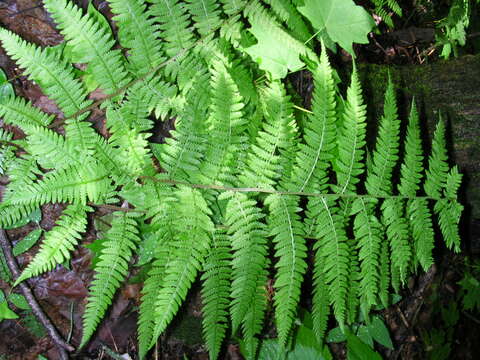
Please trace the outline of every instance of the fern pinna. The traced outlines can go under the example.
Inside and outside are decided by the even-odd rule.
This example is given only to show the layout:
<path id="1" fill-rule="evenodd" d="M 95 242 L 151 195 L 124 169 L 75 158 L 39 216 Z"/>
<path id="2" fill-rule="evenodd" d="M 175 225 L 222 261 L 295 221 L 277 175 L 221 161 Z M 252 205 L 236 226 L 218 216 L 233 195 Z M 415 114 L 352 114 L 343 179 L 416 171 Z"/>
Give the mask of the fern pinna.
<path id="1" fill-rule="evenodd" d="M 460 251 L 460 240 L 457 227 L 463 206 L 456 201 L 461 176 L 456 167 L 448 166 L 444 122 L 438 122 L 428 159 L 424 157 L 418 117 L 414 103 L 407 124 L 403 125 L 398 117 L 393 83 L 387 85 L 384 112 L 379 122 L 377 141 L 370 152 L 366 146 L 367 110 L 355 68 L 345 97 L 341 95 L 323 43 L 313 43 L 314 26 L 288 1 L 250 1 L 108 0 L 118 29 L 118 42 L 126 51 L 118 50 L 108 23 L 92 6 L 86 13 L 68 0 L 43 0 L 66 41 L 60 46 L 42 49 L 1 28 L 0 40 L 4 49 L 59 107 L 65 117 L 57 120 L 20 98 L 12 97 L 0 102 L 0 114 L 6 123 L 22 128 L 26 139 L 14 140 L 2 129 L 1 136 L 18 155 L 7 157 L 3 165 L 11 181 L 0 204 L 0 226 L 8 227 L 46 203 L 66 203 L 66 207 L 56 226 L 46 234 L 37 256 L 27 265 L 16 284 L 67 261 L 87 226 L 87 215 L 97 208 L 114 209 L 111 227 L 105 234 L 84 316 L 84 331 L 80 346 L 87 344 L 146 242 L 154 240 L 155 253 L 142 265 L 149 268 L 142 292 L 138 327 L 139 355 L 144 358 L 174 317 L 197 278 L 202 282 L 204 337 L 212 359 L 217 359 L 229 328 L 243 336 L 250 359 L 255 357 L 268 304 L 267 283 L 273 277 L 273 304 L 279 341 L 286 350 L 293 330 L 303 283 L 309 267 L 313 268 L 313 328 L 321 342 L 331 312 L 342 328 L 356 321 L 359 311 L 365 315 L 377 304 L 388 305 L 389 292 L 396 291 L 419 266 L 427 270 L 432 264 L 436 221 L 448 247 Z M 315 85 L 310 111 L 295 104 L 295 95 L 281 78 L 307 64 Z M 98 87 L 107 97 L 100 103 L 106 114 L 107 138 L 97 133 L 87 118 L 94 105 L 87 94 Z M 271 65 L 272 53 L 258 68 L 256 61 L 269 51 L 259 37 L 259 29 L 270 34 L 289 50 L 288 57 Z M 175 129 L 162 145 L 151 140 L 155 123 L 175 117 Z M 251 23 L 256 31 L 238 33 Z M 85 63 L 82 72 L 71 64 Z"/>

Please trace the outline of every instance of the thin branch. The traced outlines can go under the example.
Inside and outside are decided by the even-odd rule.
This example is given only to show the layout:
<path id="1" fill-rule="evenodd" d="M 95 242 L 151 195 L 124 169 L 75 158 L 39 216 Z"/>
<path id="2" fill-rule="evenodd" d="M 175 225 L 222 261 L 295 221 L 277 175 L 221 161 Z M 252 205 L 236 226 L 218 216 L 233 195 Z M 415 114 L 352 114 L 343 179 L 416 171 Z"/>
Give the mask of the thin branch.
<path id="1" fill-rule="evenodd" d="M 25 282 L 23 282 L 18 285 L 32 310 L 33 313 L 38 320 L 43 326 L 57 348 L 62 360 L 68 360 L 69 357 L 67 351 L 71 352 L 75 350 L 74 347 L 64 341 L 54 326 L 45 314 L 36 300 L 31 290 Z M 5 257 L 9 269 L 15 281 L 20 275 L 20 271 L 12 252 L 11 245 L 4 230 L 0 228 L 0 245 Z"/>

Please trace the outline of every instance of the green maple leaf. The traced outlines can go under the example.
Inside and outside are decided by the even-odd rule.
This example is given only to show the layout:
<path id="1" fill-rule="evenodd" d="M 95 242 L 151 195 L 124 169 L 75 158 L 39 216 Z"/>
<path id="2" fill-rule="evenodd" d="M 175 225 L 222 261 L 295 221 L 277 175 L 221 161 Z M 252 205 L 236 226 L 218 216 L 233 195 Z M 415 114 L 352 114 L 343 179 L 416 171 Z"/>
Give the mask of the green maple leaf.
<path id="1" fill-rule="evenodd" d="M 284 78 L 287 74 L 288 70 L 292 71 L 296 71 L 302 68 L 304 64 L 298 56 L 305 53 L 300 45 L 289 35 L 278 27 L 268 22 L 260 20 L 255 20 L 251 22 L 252 27 L 248 30 L 257 38 L 258 43 L 244 50 L 259 64 L 259 67 L 263 70 L 270 72 L 272 79 L 279 79 Z"/>
<path id="2" fill-rule="evenodd" d="M 368 43 L 367 36 L 375 24 L 371 16 L 362 7 L 355 5 L 352 0 L 305 0 L 305 6 L 297 8 L 303 15 L 309 19 L 315 29 L 320 33 L 326 30 L 331 40 L 338 43 L 343 48 L 353 55 L 352 43 Z"/>

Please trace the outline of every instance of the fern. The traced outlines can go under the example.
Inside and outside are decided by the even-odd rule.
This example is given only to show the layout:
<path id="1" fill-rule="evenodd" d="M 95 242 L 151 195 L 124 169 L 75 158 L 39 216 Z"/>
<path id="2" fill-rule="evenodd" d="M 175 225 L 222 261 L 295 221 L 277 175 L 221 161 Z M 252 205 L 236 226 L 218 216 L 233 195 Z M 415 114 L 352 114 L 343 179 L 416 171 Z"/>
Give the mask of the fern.
<path id="1" fill-rule="evenodd" d="M 86 222 L 85 213 L 93 209 L 79 204 L 77 205 L 70 205 L 65 209 L 64 213 L 58 222 L 57 226 L 47 233 L 38 253 L 35 257 L 17 279 L 15 285 L 33 276 L 37 276 L 41 273 L 51 270 L 58 264 L 62 263 L 70 258 L 70 251 L 72 251 L 80 238 L 82 233 L 86 230 Z"/>
<path id="2" fill-rule="evenodd" d="M 142 291 L 138 324 L 139 357 L 144 358 L 178 312 L 197 276 L 202 279 L 203 333 L 211 359 L 219 358 L 221 346 L 231 326 L 234 335 L 242 334 L 248 358 L 255 358 L 269 298 L 266 281 L 273 279 L 273 309 L 280 346 L 288 349 L 308 268 L 313 267 L 312 315 L 315 334 L 322 342 L 331 313 L 342 329 L 357 321 L 360 309 L 365 317 L 373 306 L 387 305 L 390 291 L 399 287 L 419 264 L 424 270 L 433 264 L 432 251 L 437 228 L 450 249 L 460 250 L 458 227 L 463 206 L 456 201 L 462 175 L 448 163 L 443 121 L 439 121 L 428 160 L 424 155 L 414 103 L 404 136 L 391 81 L 388 85 L 375 148 L 366 149 L 366 109 L 356 68 L 344 98 L 323 44 L 318 44 L 302 12 L 298 11 L 301 1 L 109 0 L 118 32 L 118 45 L 100 13 L 85 13 L 68 0 L 44 0 L 45 5 L 66 40 L 66 52 L 31 45 L 9 31 L 0 29 L 0 41 L 7 52 L 64 114 L 64 132 L 51 129 L 60 122 L 23 99 L 13 96 L 0 102 L 0 113 L 5 123 L 22 129 L 26 138 L 17 141 L 1 131 L 2 154 L 7 154 L 4 168 L 10 180 L 0 204 L 0 227 L 12 226 L 46 203 L 63 203 L 66 209 L 16 283 L 50 270 L 67 259 L 86 229 L 86 215 L 95 208 L 116 209 L 92 283 L 84 317 L 83 347 L 94 334 L 144 242 L 153 241 L 156 250 L 149 263 L 138 264 L 149 268 Z M 312 75 L 314 88 L 311 109 L 302 109 L 284 78 L 290 72 L 308 68 Z M 87 96 L 92 83 L 107 95 L 100 105 L 105 112 L 106 137 L 97 134 L 87 118 L 94 106 Z M 163 120 L 174 118 L 174 129 L 164 141 L 152 136 Z M 380 3 L 398 13 L 394 0 Z M 86 72 L 77 71 L 72 64 L 84 63 Z M 398 185 L 393 174 L 400 173 Z M 320 56 L 313 52 L 320 45 Z"/>
<path id="3" fill-rule="evenodd" d="M 90 293 L 83 317 L 83 334 L 80 346 L 81 347 L 87 343 L 112 301 L 113 295 L 128 273 L 128 265 L 139 241 L 137 225 L 134 217 L 135 213 L 118 212 L 113 214 L 114 218 L 112 222 L 111 227 L 106 234 L 106 238 L 103 244 L 100 260 L 95 267 L 95 277 L 91 285 Z"/>
<path id="4" fill-rule="evenodd" d="M 87 70 L 105 93 L 111 94 L 121 89 L 129 80 L 120 51 L 112 49 L 114 43 L 111 34 L 107 33 L 106 29 L 97 23 L 88 15 L 83 15 L 81 9 L 66 0 L 44 0 L 45 9 L 51 13 L 61 32 L 65 39 L 72 49 L 72 62 L 89 63 Z"/>
<path id="5" fill-rule="evenodd" d="M 204 314 L 203 323 L 203 330 L 206 343 L 211 359 L 217 359 L 219 354 L 221 345 L 225 337 L 228 324 L 228 309 L 230 302 L 229 296 L 231 291 L 230 287 L 231 269 L 231 245 L 227 236 L 221 230 L 216 230 L 212 237 L 212 245 L 208 255 L 205 260 L 202 278 L 203 282 L 202 293 L 202 298 L 204 305 L 203 310 Z"/>

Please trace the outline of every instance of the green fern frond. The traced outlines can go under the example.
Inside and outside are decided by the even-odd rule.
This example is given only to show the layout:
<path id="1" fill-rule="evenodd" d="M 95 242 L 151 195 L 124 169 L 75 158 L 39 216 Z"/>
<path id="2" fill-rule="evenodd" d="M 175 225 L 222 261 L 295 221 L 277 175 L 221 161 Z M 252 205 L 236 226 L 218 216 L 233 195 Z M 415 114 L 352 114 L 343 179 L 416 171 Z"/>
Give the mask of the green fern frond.
<path id="1" fill-rule="evenodd" d="M 438 218 L 439 226 L 443 236 L 445 242 L 448 248 L 452 249 L 456 252 L 460 252 L 460 238 L 458 230 L 458 226 L 460 219 L 461 214 L 463 210 L 463 206 L 456 201 L 452 201 L 441 199 L 436 202 L 434 207 L 434 211 L 438 214 Z"/>
<path id="2" fill-rule="evenodd" d="M 365 152 L 363 148 L 365 144 L 366 126 L 366 108 L 362 97 L 362 93 L 356 70 L 352 72 L 351 84 L 347 91 L 347 99 L 345 105 L 343 116 L 343 121 L 338 138 L 338 155 L 334 167 L 337 177 L 336 191 L 339 193 L 355 193 L 356 184 L 360 181 L 359 176 L 364 172 L 364 165 L 362 161 Z"/>
<path id="3" fill-rule="evenodd" d="M 389 247 L 387 242 L 383 241 L 381 244 L 381 247 L 379 261 L 379 277 L 378 296 L 381 304 L 386 308 L 390 305 L 389 296 L 389 291 L 391 282 L 390 271 Z"/>
<path id="4" fill-rule="evenodd" d="M 229 16 L 240 13 L 245 7 L 247 3 L 247 0 L 220 0 L 220 1 L 223 5 L 223 9 L 225 13 Z"/>
<path id="5" fill-rule="evenodd" d="M 316 206 L 319 208 L 313 211 L 318 215 L 318 222 L 314 234 L 317 239 L 315 244 L 316 254 L 315 261 L 323 264 L 324 281 L 328 289 L 330 305 L 333 305 L 333 313 L 339 324 L 343 328 L 346 318 L 347 306 L 346 302 L 349 274 L 350 250 L 347 241 L 347 237 L 344 225 L 344 217 L 339 214 L 339 209 L 334 199 L 327 199 L 319 196 Z"/>
<path id="6" fill-rule="evenodd" d="M 306 42 L 311 36 L 311 33 L 297 9 L 289 0 L 264 0 L 264 2 L 271 6 L 271 8 L 281 21 L 286 23 L 287 26 L 292 33 L 292 35 L 302 42 Z"/>
<path id="7" fill-rule="evenodd" d="M 372 156 L 372 171 L 368 172 L 365 184 L 367 190 L 369 194 L 387 195 L 392 193 L 392 184 L 391 179 L 392 173 L 398 159 L 400 128 L 400 121 L 399 121 L 394 87 L 391 79 L 389 79 L 385 95 L 384 114 L 380 120 L 379 129 L 376 144 L 376 148 Z"/>
<path id="8" fill-rule="evenodd" d="M 95 80 L 106 94 L 112 94 L 121 89 L 130 80 L 124 66 L 124 59 L 119 50 L 112 50 L 114 43 L 112 36 L 107 30 L 87 14 L 83 15 L 82 10 L 71 2 L 66 0 L 44 0 L 45 9 L 51 14 L 53 19 L 57 23 L 61 33 L 72 49 L 73 62 L 88 63 L 87 71 Z"/>
<path id="9" fill-rule="evenodd" d="M 431 154 L 429 158 L 428 169 L 426 173 L 426 178 L 424 184 L 424 190 L 427 195 L 436 199 L 440 199 L 446 185 L 446 181 L 449 168 L 447 161 L 447 154 L 445 136 L 445 127 L 444 123 L 441 119 L 438 123 L 433 137 Z"/>
<path id="10" fill-rule="evenodd" d="M 404 149 L 404 159 L 401 167 L 400 182 L 398 189 L 400 194 L 406 196 L 415 196 L 420 187 L 419 185 L 422 178 L 423 166 L 422 145 L 420 133 L 418 112 L 417 112 L 414 100 L 412 103 L 406 135 Z"/>
<path id="11" fill-rule="evenodd" d="M 155 257 L 143 286 L 138 322 L 138 338 L 140 359 L 144 358 L 150 348 L 150 344 L 155 340 L 153 336 L 155 325 L 155 319 L 152 315 L 155 311 L 155 304 L 157 296 L 161 289 L 164 283 L 166 265 L 170 263 L 173 259 L 175 247 L 172 244 L 174 240 L 174 234 L 168 232 L 173 229 L 165 225 L 166 231 L 161 231 L 158 235 L 157 246 L 155 250 Z"/>
<path id="12" fill-rule="evenodd" d="M 210 88 L 201 82 L 202 78 L 199 78 L 192 87 L 186 100 L 185 106 L 176 121 L 176 128 L 172 132 L 172 137 L 165 140 L 165 144 L 157 147 L 158 150 L 157 157 L 162 162 L 162 166 L 166 171 L 171 179 L 187 180 L 192 179 L 194 173 L 200 170 L 201 161 L 205 151 L 206 132 L 204 119 L 208 116 L 206 112 L 208 108 L 210 100 Z"/>
<path id="13" fill-rule="evenodd" d="M 248 198 L 245 194 L 225 192 L 219 199 L 229 199 L 226 209 L 226 223 L 234 252 L 232 263 L 232 302 L 230 311 L 231 315 L 233 333 L 236 333 L 241 323 L 244 337 L 251 351 L 255 346 L 255 335 L 260 333 L 263 316 L 266 306 L 265 286 L 267 277 L 267 267 L 268 266 L 265 226 L 260 221 L 264 216 L 256 205 L 256 201 Z"/>
<path id="14" fill-rule="evenodd" d="M 49 115 L 41 111 L 23 98 L 12 96 L 0 103 L 0 115 L 3 119 L 5 123 L 15 125 L 24 130 L 24 125 L 31 125 L 48 126 L 53 121 L 54 117 L 53 115 Z"/>
<path id="15" fill-rule="evenodd" d="M 145 0 L 109 0 L 110 8 L 115 16 L 113 18 L 118 26 L 118 40 L 123 47 L 129 49 L 128 61 L 131 67 L 136 74 L 141 75 L 147 73 L 158 66 L 164 59 L 161 54 L 161 44 L 158 38 L 158 34 L 153 19 L 149 17 L 149 13 L 146 9 Z"/>
<path id="16" fill-rule="evenodd" d="M 417 260 L 426 272 L 433 263 L 432 251 L 434 247 L 434 235 L 431 212 L 429 208 L 427 200 L 422 198 L 420 199 L 415 199 L 409 202 L 407 209 L 407 213 L 409 217 L 412 234 L 414 241 L 414 251 L 416 262 Z"/>
<path id="17" fill-rule="evenodd" d="M 62 263 L 70 258 L 70 253 L 74 248 L 80 238 L 82 233 L 86 230 L 86 212 L 93 210 L 90 207 L 79 204 L 70 205 L 65 209 L 63 214 L 57 222 L 56 226 L 46 234 L 39 251 L 17 279 L 14 284 L 14 286 L 31 277 L 36 276 L 44 272 L 52 270 L 56 265 Z"/>
<path id="18" fill-rule="evenodd" d="M 294 121 L 292 104 L 287 96 L 281 83 L 277 81 L 269 84 L 270 85 L 261 91 L 264 110 L 263 111 L 265 120 L 262 124 L 262 130 L 257 133 L 255 144 L 251 146 L 247 155 L 246 164 L 244 171 L 240 176 L 240 182 L 245 185 L 256 186 L 262 188 L 273 188 L 279 178 L 289 177 L 285 167 L 288 163 L 288 156 L 287 151 L 292 151 L 292 146 L 295 142 L 296 127 Z"/>
<path id="19" fill-rule="evenodd" d="M 298 205 L 299 201 L 299 197 L 291 197 L 275 195 L 270 195 L 265 199 L 265 203 L 269 208 L 269 214 L 267 218 L 268 227 L 270 235 L 274 236 L 275 250 L 275 256 L 278 260 L 275 265 L 277 271 L 274 285 L 276 292 L 274 297 L 276 322 L 280 346 L 285 347 L 296 315 L 297 307 L 300 298 L 301 286 L 307 266 L 306 261 L 307 252 L 301 219 L 298 213 L 301 209 Z"/>
<path id="20" fill-rule="evenodd" d="M 11 164 L 8 170 L 7 174 L 10 180 L 10 183 L 5 193 L 4 201 L 8 198 L 7 194 L 16 192 L 14 190 L 19 190 L 26 186 L 30 185 L 37 180 L 39 175 L 42 173 L 35 159 L 32 155 L 27 154 L 17 157 Z"/>
<path id="21" fill-rule="evenodd" d="M 166 265 L 162 288 L 158 291 L 155 303 L 155 315 L 153 336 L 150 348 L 154 345 L 159 335 L 163 332 L 178 310 L 198 272 L 203 266 L 204 260 L 211 246 L 211 240 L 210 236 L 214 230 L 214 225 L 210 218 L 211 212 L 202 195 L 198 190 L 186 187 L 182 187 L 175 193 L 179 200 L 174 206 L 173 212 L 169 216 L 175 232 L 175 242 L 172 243 L 174 254 L 171 261 Z"/>
<path id="22" fill-rule="evenodd" d="M 318 66 L 313 72 L 314 80 L 314 88 L 312 107 L 312 114 L 308 116 L 304 131 L 304 143 L 298 145 L 299 146 L 292 173 L 291 188 L 296 191 L 321 191 L 325 189 L 325 184 L 328 180 L 328 170 L 333 160 L 334 152 L 336 148 L 335 137 L 336 139 L 336 115 L 335 88 L 332 71 L 325 48 L 322 43 L 322 52 Z"/>
<path id="23" fill-rule="evenodd" d="M 10 144 L 13 138 L 13 134 L 4 130 L 4 129 L 0 128 L 0 176 L 4 175 L 9 165 L 15 157 L 14 151 L 14 147 Z"/>
<path id="24" fill-rule="evenodd" d="M 230 303 L 231 283 L 231 246 L 229 238 L 223 233 L 217 230 L 212 237 L 212 246 L 204 264 L 202 279 L 203 283 L 201 295 L 203 304 L 203 332 L 206 344 L 209 351 L 210 359 L 214 360 L 218 358 L 221 345 L 226 333 L 228 322 L 228 308 Z"/>
<path id="25" fill-rule="evenodd" d="M 38 206 L 50 202 L 70 202 L 86 204 L 88 200 L 94 203 L 104 203 L 111 192 L 111 181 L 108 176 L 104 167 L 99 164 L 92 163 L 82 166 L 72 166 L 47 173 L 42 180 L 29 185 L 20 193 L 15 198 L 11 198 L 8 202 L 3 202 L 4 206 L 34 205 Z"/>
<path id="26" fill-rule="evenodd" d="M 391 28 L 394 26 L 390 12 L 392 12 L 397 15 L 401 17 L 402 15 L 402 10 L 400 6 L 396 0 L 371 0 L 375 7 L 374 11 L 377 15 L 381 17 L 384 22 Z"/>
<path id="27" fill-rule="evenodd" d="M 457 193 L 461 183 L 462 175 L 458 171 L 457 166 L 454 166 L 449 172 L 447 176 L 446 183 L 444 191 L 446 199 L 441 199 L 435 203 L 434 211 L 438 214 L 440 229 L 443 235 L 445 241 L 448 248 L 452 249 L 456 252 L 460 252 L 460 237 L 458 231 L 458 226 L 463 209 L 463 205 L 462 205 L 456 201 Z"/>
<path id="28" fill-rule="evenodd" d="M 317 339 L 321 344 L 324 340 L 324 336 L 327 329 L 330 310 L 330 306 L 328 288 L 326 282 L 325 282 L 324 265 L 317 257 L 315 260 L 313 274 L 313 288 L 312 311 L 313 329 Z"/>
<path id="29" fill-rule="evenodd" d="M 153 174 L 149 144 L 146 138 L 150 136 L 148 133 L 141 133 L 137 128 L 137 123 L 142 121 L 146 116 L 142 119 L 142 114 L 136 113 L 130 113 L 127 101 L 127 105 L 121 106 L 118 110 L 112 107 L 108 107 L 107 112 L 107 125 L 112 135 L 109 139 L 109 144 L 115 148 L 116 159 L 129 175 L 135 177 L 141 174 L 146 175 Z M 138 112 L 138 107 L 135 108 Z"/>
<path id="30" fill-rule="evenodd" d="M 60 169 L 74 165 L 79 165 L 83 162 L 79 157 L 80 154 L 74 144 L 64 138 L 65 137 L 47 128 L 36 125 L 29 125 L 24 125 L 24 130 L 29 137 L 27 149 L 34 157 L 41 166 L 46 169 Z"/>
<path id="31" fill-rule="evenodd" d="M 186 6 L 179 0 L 148 0 L 152 5 L 151 12 L 154 17 L 155 22 L 159 24 L 158 27 L 160 30 L 160 35 L 163 41 L 163 45 L 167 56 L 172 57 L 178 55 L 184 50 L 192 46 L 195 40 L 191 29 L 190 28 L 190 18 L 187 12 Z"/>
<path id="32" fill-rule="evenodd" d="M 81 83 L 74 77 L 73 67 L 52 53 L 38 47 L 23 40 L 17 35 L 5 29 L 0 29 L 0 40 L 7 53 L 20 67 L 24 69 L 29 78 L 38 83 L 45 93 L 47 95 L 54 100 L 67 117 L 72 115 L 92 103 L 90 100 L 86 100 L 86 92 Z M 33 115 L 31 109 L 27 113 Z"/>
<path id="33" fill-rule="evenodd" d="M 404 203 L 405 202 L 399 199 L 392 198 L 388 199 L 385 199 L 382 205 L 382 222 L 386 227 L 386 232 L 388 240 L 390 244 L 391 262 L 391 266 L 397 268 L 399 273 L 400 279 L 403 283 L 405 281 L 407 276 L 412 254 L 410 244 L 410 237 L 408 221 L 405 217 Z"/>
<path id="34" fill-rule="evenodd" d="M 95 267 L 95 275 L 90 287 L 89 295 L 83 316 L 83 333 L 79 348 L 83 347 L 88 341 L 94 332 L 98 324 L 103 318 L 108 307 L 112 302 L 113 297 L 116 291 L 127 276 L 129 263 L 134 252 L 140 240 L 138 233 L 137 223 L 135 217 L 139 215 L 131 212 L 115 212 L 110 228 L 105 235 L 105 239 L 100 256 L 100 260 Z"/>
<path id="35" fill-rule="evenodd" d="M 360 292 L 362 308 L 366 315 L 369 311 L 371 306 L 375 305 L 379 289 L 379 276 L 380 256 L 382 240 L 382 225 L 375 215 L 376 200 L 372 199 L 365 200 L 364 198 L 354 199 L 352 206 L 352 215 L 356 215 L 354 221 L 354 232 L 357 242 L 357 246 L 359 250 L 358 255 L 360 262 L 361 273 L 360 282 Z"/>
<path id="36" fill-rule="evenodd" d="M 223 61 L 219 60 L 213 64 L 211 69 L 212 77 L 211 79 L 212 87 L 211 95 L 210 116 L 208 120 L 208 140 L 206 147 L 205 155 L 202 166 L 200 169 L 205 180 L 211 183 L 231 184 L 235 184 L 236 180 L 235 174 L 238 168 L 238 160 L 239 152 L 245 148 L 244 144 L 247 139 L 243 134 L 246 127 L 246 120 L 243 116 L 242 110 L 244 106 L 243 100 L 235 83 L 224 65 Z"/>
<path id="37" fill-rule="evenodd" d="M 358 245 L 358 241 L 355 239 L 348 239 L 347 244 L 349 251 L 348 256 L 349 254 L 348 260 L 347 258 L 349 271 L 348 280 L 348 287 L 346 297 L 347 316 L 346 316 L 348 324 L 352 324 L 358 321 L 359 306 L 361 305 L 361 288 L 360 284 L 361 278 L 361 270 L 359 262 L 359 255 L 357 249 Z"/>
<path id="38" fill-rule="evenodd" d="M 198 32 L 201 36 L 205 36 L 209 35 L 220 27 L 222 20 L 220 17 L 220 12 L 219 5 L 216 0 L 187 0 L 188 4 L 186 6 L 192 17 L 194 23 L 194 27 L 198 30 Z"/>

